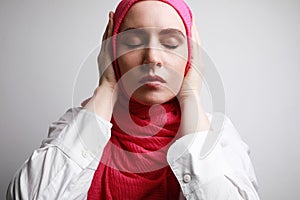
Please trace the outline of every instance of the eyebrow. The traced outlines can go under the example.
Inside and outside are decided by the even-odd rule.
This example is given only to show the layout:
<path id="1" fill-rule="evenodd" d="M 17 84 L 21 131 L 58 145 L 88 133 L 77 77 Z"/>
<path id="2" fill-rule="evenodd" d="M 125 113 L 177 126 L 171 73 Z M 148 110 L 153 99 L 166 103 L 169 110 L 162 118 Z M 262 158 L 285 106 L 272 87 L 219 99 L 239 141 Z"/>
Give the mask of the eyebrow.
<path id="1" fill-rule="evenodd" d="M 143 34 L 147 32 L 143 29 L 141 28 L 128 27 L 130 28 L 126 28 L 125 30 L 121 31 L 122 32 L 130 31 L 138 34 Z"/>
<path id="2" fill-rule="evenodd" d="M 175 33 L 176 34 L 180 34 L 184 39 L 185 37 L 185 36 L 182 31 L 181 31 L 178 29 L 173 28 L 169 28 L 167 29 L 163 29 L 162 32 L 161 30 L 159 34 L 161 35 L 174 34 Z"/>
<path id="3" fill-rule="evenodd" d="M 183 33 L 183 32 L 178 29 L 172 28 L 166 28 L 168 29 L 164 29 L 159 32 L 159 35 L 175 34 L 180 34 L 183 38 L 187 38 L 186 37 Z M 130 27 L 120 32 L 125 32 L 127 31 L 134 30 L 134 33 L 141 34 L 143 34 L 147 32 L 142 28 L 138 28 Z"/>

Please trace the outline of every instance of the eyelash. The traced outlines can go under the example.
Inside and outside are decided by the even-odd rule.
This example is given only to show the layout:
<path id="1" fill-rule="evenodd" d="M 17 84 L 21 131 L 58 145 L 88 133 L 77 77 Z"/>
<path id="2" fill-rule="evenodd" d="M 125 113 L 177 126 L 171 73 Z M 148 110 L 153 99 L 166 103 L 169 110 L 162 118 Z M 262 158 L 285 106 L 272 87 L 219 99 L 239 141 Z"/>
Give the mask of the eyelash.
<path id="1" fill-rule="evenodd" d="M 163 46 L 164 46 L 169 49 L 175 49 L 180 45 L 174 45 L 176 46 L 163 44 Z"/>
<path id="2" fill-rule="evenodd" d="M 130 49 L 134 49 L 139 47 L 143 45 L 142 42 L 141 44 L 135 45 L 126 44 L 126 46 Z M 171 45 L 163 44 L 163 46 L 169 49 L 175 49 L 180 45 L 173 45 L 175 46 Z"/>
<path id="3" fill-rule="evenodd" d="M 126 44 L 127 47 L 131 49 L 137 48 L 143 45 L 143 44 L 134 45 Z"/>

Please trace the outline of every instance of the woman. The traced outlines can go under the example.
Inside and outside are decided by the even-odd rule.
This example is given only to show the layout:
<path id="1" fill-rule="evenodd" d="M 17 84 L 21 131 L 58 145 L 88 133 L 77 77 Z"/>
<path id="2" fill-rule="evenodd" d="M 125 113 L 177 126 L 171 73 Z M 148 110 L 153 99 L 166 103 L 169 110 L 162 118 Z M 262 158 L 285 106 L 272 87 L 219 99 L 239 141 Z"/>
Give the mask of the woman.
<path id="1" fill-rule="evenodd" d="M 199 44 L 198 32 L 192 22 L 192 13 L 183 0 L 148 1 L 144 0 L 122 0 L 114 13 L 110 12 L 108 25 L 103 37 L 102 47 L 98 59 L 99 68 L 102 75 L 92 98 L 83 103 L 83 108 L 70 109 L 61 119 L 50 126 L 49 137 L 43 141 L 41 148 L 35 151 L 15 176 L 8 189 L 7 199 L 185 199 L 259 199 L 255 189 L 256 181 L 251 162 L 247 153 L 247 146 L 241 140 L 229 120 L 226 117 L 221 137 L 204 158 L 199 158 L 206 136 L 210 131 L 210 121 L 205 113 L 200 100 L 201 77 L 199 73 L 199 52 L 196 45 L 192 45 L 191 38 Z"/>

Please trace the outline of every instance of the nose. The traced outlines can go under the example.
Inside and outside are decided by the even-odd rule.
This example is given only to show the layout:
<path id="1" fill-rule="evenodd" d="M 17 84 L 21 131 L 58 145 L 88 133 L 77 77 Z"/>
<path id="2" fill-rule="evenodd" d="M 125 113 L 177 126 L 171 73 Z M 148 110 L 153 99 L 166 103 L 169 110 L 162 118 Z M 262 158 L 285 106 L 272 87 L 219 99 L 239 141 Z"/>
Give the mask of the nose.
<path id="1" fill-rule="evenodd" d="M 161 59 L 162 53 L 159 49 L 151 47 L 144 49 L 144 60 L 143 65 L 144 63 L 145 68 L 147 68 L 147 70 L 151 70 L 149 69 L 156 70 L 154 69 L 158 68 L 162 67 L 163 64 Z"/>

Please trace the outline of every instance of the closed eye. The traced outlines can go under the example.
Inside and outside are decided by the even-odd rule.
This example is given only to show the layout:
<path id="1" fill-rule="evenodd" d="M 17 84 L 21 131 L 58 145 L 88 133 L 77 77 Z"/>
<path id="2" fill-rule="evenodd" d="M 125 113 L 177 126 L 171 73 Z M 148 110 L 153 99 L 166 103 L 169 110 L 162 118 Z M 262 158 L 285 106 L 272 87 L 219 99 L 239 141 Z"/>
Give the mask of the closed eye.
<path id="1" fill-rule="evenodd" d="M 160 40 L 161 44 L 167 48 L 170 49 L 176 49 L 182 42 L 183 41 L 179 38 L 175 36 L 170 35 L 167 37 L 162 37 Z"/>
<path id="2" fill-rule="evenodd" d="M 137 48 L 143 45 L 144 45 L 144 38 L 142 36 L 138 35 L 131 34 L 127 33 L 128 34 L 125 34 L 121 37 L 120 38 L 122 44 L 128 48 L 131 49 Z"/>
<path id="3" fill-rule="evenodd" d="M 140 44 L 126 44 L 127 47 L 131 49 L 137 48 L 143 45 L 142 43 Z"/>
<path id="4" fill-rule="evenodd" d="M 172 45 L 164 44 L 162 45 L 169 49 L 175 49 L 180 45 Z"/>

